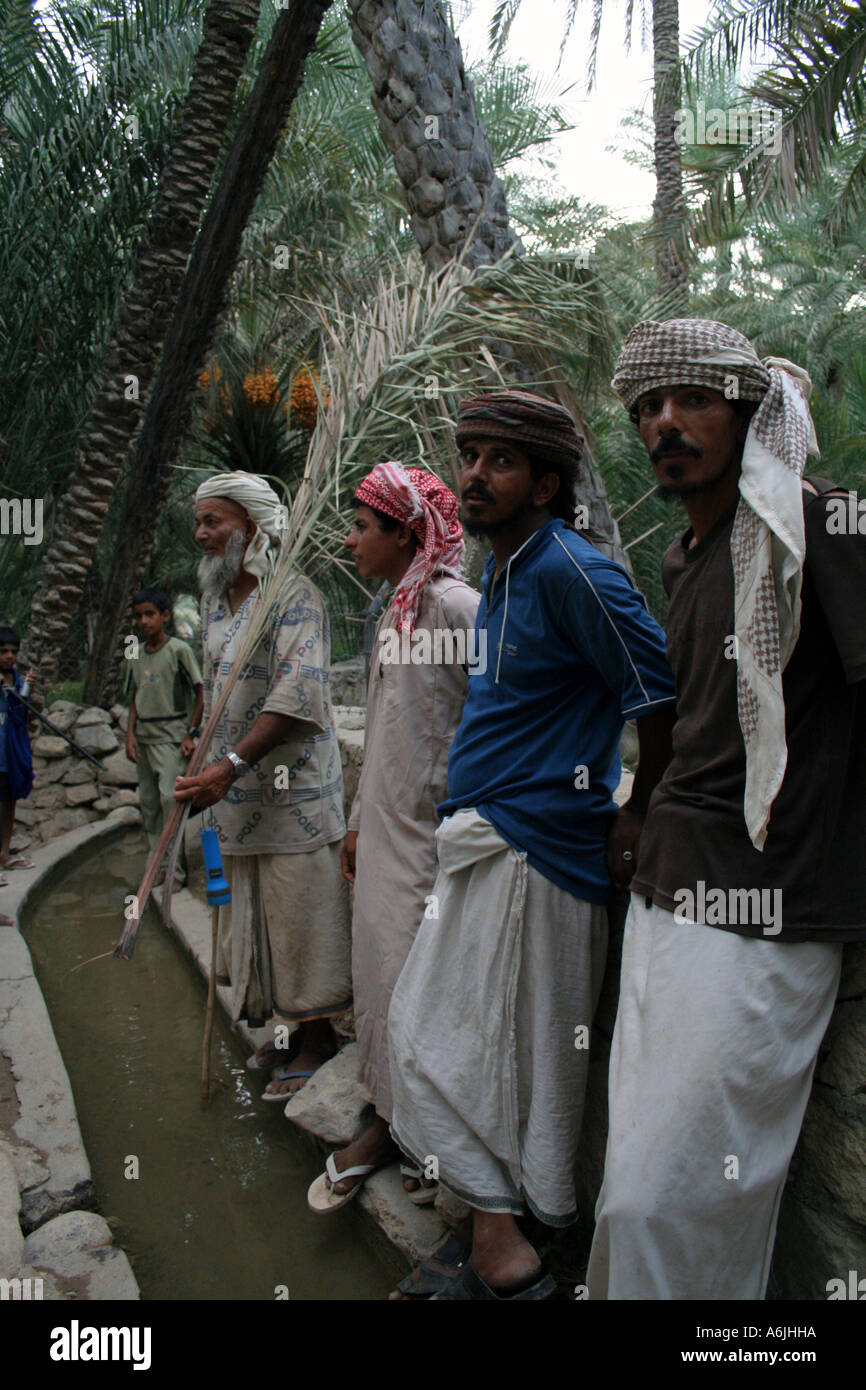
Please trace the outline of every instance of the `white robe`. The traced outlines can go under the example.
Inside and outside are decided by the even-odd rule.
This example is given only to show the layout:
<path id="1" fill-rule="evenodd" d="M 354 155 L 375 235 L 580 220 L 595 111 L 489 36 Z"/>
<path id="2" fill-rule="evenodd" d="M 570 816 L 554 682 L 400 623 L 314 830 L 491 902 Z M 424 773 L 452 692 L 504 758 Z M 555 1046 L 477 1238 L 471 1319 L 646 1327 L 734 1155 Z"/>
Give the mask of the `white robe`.
<path id="1" fill-rule="evenodd" d="M 605 1169 L 587 1278 L 590 1299 L 673 1300 L 752 1300 L 764 1298 L 785 1179 L 807 1105 L 817 1053 L 833 1009 L 841 966 L 840 943 L 782 942 L 742 936 L 709 925 L 675 922 L 674 915 L 633 893 L 624 939 L 620 999 L 610 1058 L 609 1129 Z"/>
<path id="2" fill-rule="evenodd" d="M 568 1226 L 577 1217 L 573 1175 L 587 1079 L 590 1030 L 606 963 L 607 909 L 581 901 L 542 876 L 473 810 L 461 810 L 445 820 L 436 835 L 440 868 L 433 891 L 437 916 L 423 920 L 393 995 L 389 1020 L 394 1105 L 392 1131 L 396 1142 L 424 1167 L 435 1157 L 440 1181 L 474 1208 L 521 1214 L 524 1199 L 537 1216 L 551 1226 Z"/>
<path id="3" fill-rule="evenodd" d="M 391 1096 L 387 1041 L 387 1017 L 392 991 L 411 946 L 436 875 L 436 805 L 447 797 L 447 765 L 451 743 L 460 719 L 467 688 L 467 674 L 462 664 L 388 664 L 379 661 L 379 637 L 393 624 L 389 610 L 379 623 L 371 662 L 362 775 L 348 826 L 359 831 L 353 917 L 353 975 L 355 1018 L 362 1077 L 379 1116 L 391 1120 Z M 448 629 L 472 633 L 480 595 L 457 578 L 442 576 L 432 579 L 425 587 L 415 633 Z"/>

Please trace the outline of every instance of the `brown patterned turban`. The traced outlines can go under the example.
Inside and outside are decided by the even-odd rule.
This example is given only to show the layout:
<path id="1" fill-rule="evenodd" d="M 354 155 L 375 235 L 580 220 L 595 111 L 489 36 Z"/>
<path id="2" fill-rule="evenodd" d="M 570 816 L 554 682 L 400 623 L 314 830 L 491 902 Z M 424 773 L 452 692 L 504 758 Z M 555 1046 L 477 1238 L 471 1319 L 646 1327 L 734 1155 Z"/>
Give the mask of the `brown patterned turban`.
<path id="1" fill-rule="evenodd" d="M 550 463 L 554 468 L 570 470 L 572 480 L 579 477 L 584 440 L 577 430 L 571 414 L 561 405 L 540 396 L 520 390 L 500 390 L 486 393 L 459 401 L 456 437 L 458 448 L 470 438 L 492 438 L 511 442 L 540 463 Z"/>
<path id="2" fill-rule="evenodd" d="M 629 411 L 641 395 L 663 386 L 694 385 L 730 392 L 732 384 L 736 379 L 736 396 L 747 401 L 760 401 L 770 385 L 770 374 L 748 339 L 738 331 L 718 321 L 695 319 L 674 319 L 666 321 L 645 321 L 635 326 L 625 339 L 611 385 Z"/>
<path id="3" fill-rule="evenodd" d="M 799 637 L 805 540 L 801 484 L 808 453 L 819 454 L 808 403 L 812 381 L 803 369 L 781 357 L 760 359 L 750 341 L 732 327 L 713 320 L 675 319 L 639 323 L 626 337 L 611 384 L 629 411 L 643 394 L 664 386 L 703 386 L 725 392 L 729 398 L 759 402 L 745 439 L 739 483 L 740 499 L 731 536 L 738 671 L 738 714 L 746 751 L 745 821 L 754 846 L 763 849 L 772 803 L 783 782 L 787 759 L 782 674 Z"/>

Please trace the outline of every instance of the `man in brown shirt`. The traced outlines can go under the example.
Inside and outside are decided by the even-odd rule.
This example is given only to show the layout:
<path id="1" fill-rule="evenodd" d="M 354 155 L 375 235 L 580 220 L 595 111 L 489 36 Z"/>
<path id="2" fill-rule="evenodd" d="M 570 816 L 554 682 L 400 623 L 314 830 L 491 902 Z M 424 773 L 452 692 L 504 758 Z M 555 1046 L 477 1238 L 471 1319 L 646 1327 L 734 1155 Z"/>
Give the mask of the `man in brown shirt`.
<path id="1" fill-rule="evenodd" d="M 805 373 L 778 358 L 761 362 L 748 340 L 725 325 L 698 319 L 639 324 L 627 338 L 612 383 L 637 424 L 664 496 L 682 499 L 691 524 L 664 557 L 662 573 L 669 600 L 666 646 L 678 693 L 672 760 L 651 799 L 637 857 L 623 957 L 621 997 L 611 1056 L 610 1133 L 588 1279 L 591 1298 L 747 1299 L 764 1297 L 783 1186 L 809 1095 L 817 1052 L 835 1001 L 843 941 L 866 938 L 866 800 L 866 536 L 838 525 L 840 491 L 801 482 L 807 452 L 816 452 Z"/>

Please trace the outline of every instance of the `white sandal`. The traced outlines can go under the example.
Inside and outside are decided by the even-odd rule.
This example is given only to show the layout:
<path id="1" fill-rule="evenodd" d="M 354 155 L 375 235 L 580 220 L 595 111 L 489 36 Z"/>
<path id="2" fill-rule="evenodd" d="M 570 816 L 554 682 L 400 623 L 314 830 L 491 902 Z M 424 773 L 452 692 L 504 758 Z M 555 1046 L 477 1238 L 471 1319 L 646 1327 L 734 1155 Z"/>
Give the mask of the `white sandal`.
<path id="1" fill-rule="evenodd" d="M 425 1187 L 423 1170 L 414 1163 L 400 1163 L 400 1176 L 417 1180 L 420 1186 L 414 1191 L 407 1190 L 404 1184 L 404 1191 L 407 1198 L 416 1206 L 426 1206 L 431 1204 L 435 1201 L 438 1190 L 438 1181 Z"/>
<path id="2" fill-rule="evenodd" d="M 334 1152 L 326 1159 L 326 1173 L 321 1175 L 310 1186 L 307 1196 L 308 1205 L 313 1212 L 320 1215 L 327 1215 L 336 1211 L 356 1197 L 363 1186 L 363 1181 L 381 1165 L 359 1165 L 340 1171 L 336 1168 Z M 350 1177 L 362 1178 L 347 1194 L 336 1194 L 328 1184 L 328 1178 L 333 1185 Z"/>

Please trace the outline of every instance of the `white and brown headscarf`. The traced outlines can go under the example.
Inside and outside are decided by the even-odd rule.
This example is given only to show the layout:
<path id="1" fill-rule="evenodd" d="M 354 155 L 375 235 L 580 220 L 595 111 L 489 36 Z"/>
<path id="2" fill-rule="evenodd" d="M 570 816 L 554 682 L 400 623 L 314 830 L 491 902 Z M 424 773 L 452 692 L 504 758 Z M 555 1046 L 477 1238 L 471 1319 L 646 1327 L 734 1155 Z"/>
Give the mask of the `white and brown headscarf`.
<path id="1" fill-rule="evenodd" d="M 799 637 L 805 540 L 801 484 L 807 456 L 819 452 L 808 404 L 812 383 L 806 371 L 783 358 L 759 358 L 748 338 L 729 326 L 713 320 L 678 319 L 641 322 L 627 335 L 611 384 L 629 411 L 641 395 L 662 386 L 697 385 L 724 391 L 729 397 L 759 402 L 745 441 L 739 485 L 740 497 L 731 537 L 738 672 L 738 714 L 746 751 L 745 821 L 755 848 L 763 849 L 773 802 L 783 782 L 787 758 L 782 674 Z"/>

